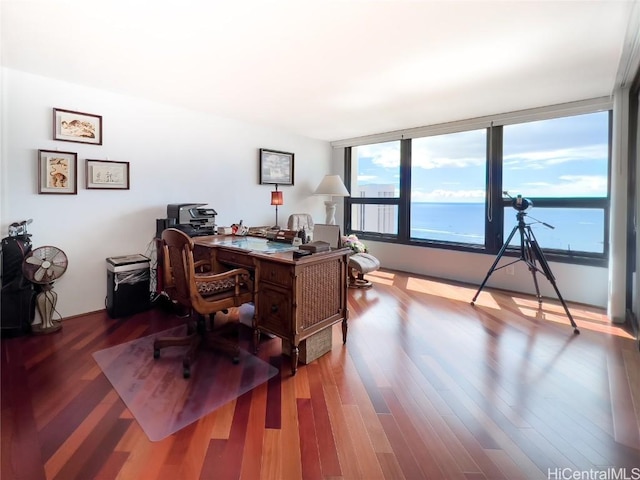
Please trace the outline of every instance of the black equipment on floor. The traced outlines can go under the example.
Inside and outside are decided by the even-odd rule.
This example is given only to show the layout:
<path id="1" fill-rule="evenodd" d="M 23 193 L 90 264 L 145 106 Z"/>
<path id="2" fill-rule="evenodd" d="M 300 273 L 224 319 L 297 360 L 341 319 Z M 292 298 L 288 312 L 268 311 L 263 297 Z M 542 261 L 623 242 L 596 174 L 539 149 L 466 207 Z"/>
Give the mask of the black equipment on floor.
<path id="1" fill-rule="evenodd" d="M 34 285 L 23 276 L 22 267 L 24 258 L 31 250 L 32 246 L 30 236 L 26 232 L 26 224 L 31 221 L 26 221 L 19 224 L 14 224 L 10 228 L 10 236 L 1 239 L 2 259 L 1 293 L 0 304 L 0 335 L 9 337 L 25 335 L 31 333 L 31 325 L 35 317 L 35 294 Z M 13 226 L 17 225 L 21 227 L 19 231 Z"/>
<path id="2" fill-rule="evenodd" d="M 151 305 L 150 288 L 150 260 L 142 255 L 137 254 L 124 256 L 107 258 L 107 293 L 106 306 L 108 315 L 113 318 L 126 317 L 149 309 Z"/>
<path id="3" fill-rule="evenodd" d="M 473 306 L 478 296 L 493 272 L 509 266 L 520 261 L 525 262 L 532 275 L 539 305 L 543 304 L 536 275 L 537 272 L 541 273 L 546 277 L 553 287 L 569 319 L 576 335 L 580 333 L 574 320 L 556 284 L 555 278 L 545 257 L 542 250 L 537 241 L 531 228 L 530 224 L 525 223 L 525 210 L 531 206 L 531 202 L 518 196 L 518 199 L 514 199 L 514 207 L 517 211 L 517 224 L 513 229 L 497 255 L 495 260 L 471 302 Z M 511 262 L 496 268 L 500 260 L 517 231 L 521 241 L 519 258 Z M 553 228 L 550 225 L 542 223 L 546 226 Z"/>

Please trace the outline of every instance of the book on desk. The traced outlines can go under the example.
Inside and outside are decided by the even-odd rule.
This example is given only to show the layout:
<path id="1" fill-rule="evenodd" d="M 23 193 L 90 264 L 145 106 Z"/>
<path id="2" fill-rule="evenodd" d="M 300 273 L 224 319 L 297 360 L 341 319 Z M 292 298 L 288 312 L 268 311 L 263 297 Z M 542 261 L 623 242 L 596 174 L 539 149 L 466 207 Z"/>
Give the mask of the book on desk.
<path id="1" fill-rule="evenodd" d="M 329 251 L 331 248 L 329 242 L 319 241 L 312 241 L 312 242 L 305 244 L 299 246 L 299 249 L 307 251 L 311 253 L 315 253 Z"/>

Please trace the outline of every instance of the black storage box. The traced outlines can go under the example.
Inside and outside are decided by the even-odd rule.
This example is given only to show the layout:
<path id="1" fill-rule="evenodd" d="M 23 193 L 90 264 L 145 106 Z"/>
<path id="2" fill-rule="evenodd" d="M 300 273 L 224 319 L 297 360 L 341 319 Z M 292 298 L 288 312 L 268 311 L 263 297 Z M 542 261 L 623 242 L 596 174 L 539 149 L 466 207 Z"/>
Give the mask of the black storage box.
<path id="1" fill-rule="evenodd" d="M 108 288 L 106 305 L 108 315 L 113 318 L 117 318 L 129 316 L 150 309 L 150 262 L 148 258 L 139 254 L 107 258 L 107 278 Z"/>

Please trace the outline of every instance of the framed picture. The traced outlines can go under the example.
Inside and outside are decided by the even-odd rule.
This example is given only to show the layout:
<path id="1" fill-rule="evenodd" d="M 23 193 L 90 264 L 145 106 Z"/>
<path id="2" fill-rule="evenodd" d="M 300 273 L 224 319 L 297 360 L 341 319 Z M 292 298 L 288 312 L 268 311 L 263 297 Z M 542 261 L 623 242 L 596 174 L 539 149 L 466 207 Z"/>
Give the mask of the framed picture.
<path id="1" fill-rule="evenodd" d="M 260 184 L 294 185 L 294 154 L 285 152 L 265 149 L 260 149 L 259 154 L 259 158 Z"/>
<path id="2" fill-rule="evenodd" d="M 53 138 L 55 140 L 102 145 L 102 117 L 97 115 L 61 109 L 53 108 Z"/>
<path id="3" fill-rule="evenodd" d="M 86 174 L 86 189 L 124 189 L 128 190 L 130 187 L 129 162 L 94 160 L 87 159 L 85 172 Z"/>
<path id="4" fill-rule="evenodd" d="M 50 151 L 46 150 L 39 150 L 38 167 L 38 194 L 77 194 L 77 153 L 73 152 Z"/>

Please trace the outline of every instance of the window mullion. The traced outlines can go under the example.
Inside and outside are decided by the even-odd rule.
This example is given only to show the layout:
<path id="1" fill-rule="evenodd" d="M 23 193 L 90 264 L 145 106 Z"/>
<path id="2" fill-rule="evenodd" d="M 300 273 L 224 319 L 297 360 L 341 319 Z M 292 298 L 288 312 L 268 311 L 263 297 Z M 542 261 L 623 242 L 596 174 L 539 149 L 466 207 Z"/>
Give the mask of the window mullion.
<path id="1" fill-rule="evenodd" d="M 503 238 L 503 227 L 504 215 L 502 185 L 502 152 L 503 128 L 500 126 L 491 126 L 487 131 L 487 169 L 485 219 L 485 247 L 488 253 L 497 253 L 502 246 Z"/>
<path id="2" fill-rule="evenodd" d="M 400 190 L 398 210 L 398 241 L 407 242 L 410 237 L 410 216 L 411 194 L 411 159 L 412 145 L 410 139 L 401 140 L 400 157 Z"/>

